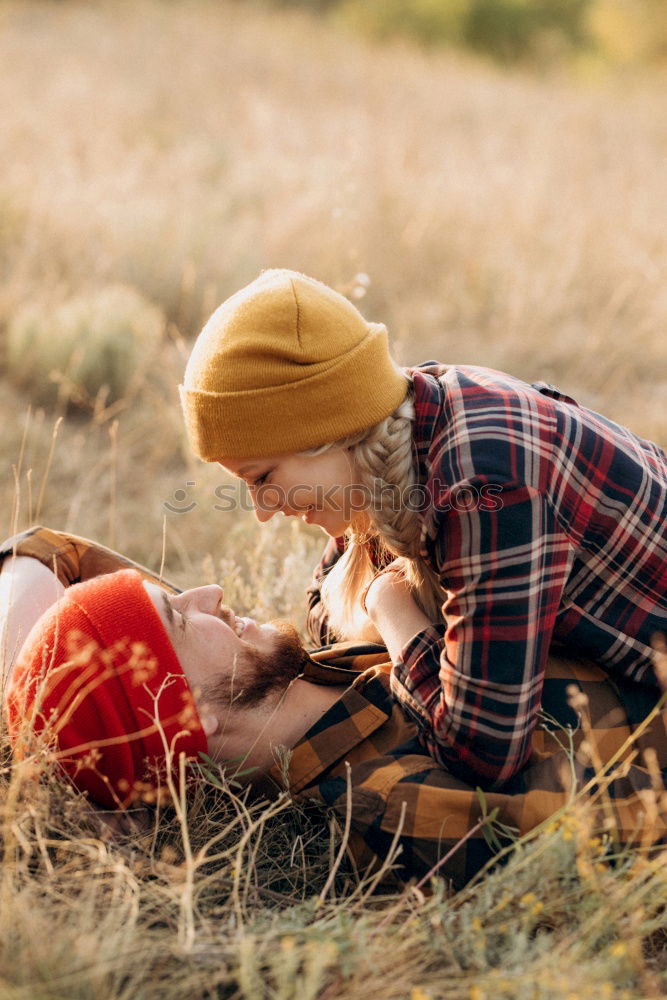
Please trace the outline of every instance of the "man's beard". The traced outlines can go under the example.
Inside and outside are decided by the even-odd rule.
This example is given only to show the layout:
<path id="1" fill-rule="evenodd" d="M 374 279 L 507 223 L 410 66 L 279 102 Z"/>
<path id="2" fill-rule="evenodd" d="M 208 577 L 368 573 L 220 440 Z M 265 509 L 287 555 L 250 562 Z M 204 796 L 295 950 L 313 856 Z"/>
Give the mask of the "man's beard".
<path id="1" fill-rule="evenodd" d="M 201 700 L 210 704 L 226 707 L 246 708 L 260 705 L 269 695 L 282 693 L 296 677 L 302 673 L 305 664 L 309 658 L 293 625 L 280 621 L 271 621 L 270 625 L 275 629 L 275 642 L 270 652 L 261 652 L 249 646 L 241 651 L 230 666 L 214 680 L 202 685 Z"/>

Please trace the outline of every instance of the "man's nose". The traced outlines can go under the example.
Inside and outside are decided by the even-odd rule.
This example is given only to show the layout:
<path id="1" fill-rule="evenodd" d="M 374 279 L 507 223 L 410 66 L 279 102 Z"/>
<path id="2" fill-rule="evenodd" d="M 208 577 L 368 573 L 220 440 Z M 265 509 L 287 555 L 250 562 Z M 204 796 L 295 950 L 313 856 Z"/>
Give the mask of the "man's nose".
<path id="1" fill-rule="evenodd" d="M 179 611 L 179 604 L 186 606 L 194 607 L 201 612 L 212 614 L 216 614 L 224 598 L 224 593 L 223 588 L 216 584 L 212 584 L 190 589 L 185 591 L 172 600 L 174 605 Z"/>

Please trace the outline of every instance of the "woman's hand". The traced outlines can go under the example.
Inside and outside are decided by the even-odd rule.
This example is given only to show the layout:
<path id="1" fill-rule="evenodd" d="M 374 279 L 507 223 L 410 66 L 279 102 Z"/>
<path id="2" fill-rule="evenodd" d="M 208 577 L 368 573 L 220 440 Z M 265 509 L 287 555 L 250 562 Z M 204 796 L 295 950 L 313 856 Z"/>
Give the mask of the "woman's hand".
<path id="1" fill-rule="evenodd" d="M 393 662 L 397 661 L 403 648 L 412 637 L 431 624 L 414 600 L 409 586 L 402 574 L 391 565 L 374 578 L 366 590 L 364 597 L 365 608 L 369 618 L 380 634 Z"/>

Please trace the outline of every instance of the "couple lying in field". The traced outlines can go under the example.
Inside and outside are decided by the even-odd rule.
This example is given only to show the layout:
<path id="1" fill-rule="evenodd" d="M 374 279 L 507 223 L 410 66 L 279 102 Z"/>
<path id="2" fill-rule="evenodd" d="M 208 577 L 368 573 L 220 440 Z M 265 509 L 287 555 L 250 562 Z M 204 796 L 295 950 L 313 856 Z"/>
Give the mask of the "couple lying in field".
<path id="1" fill-rule="evenodd" d="M 497 829 L 525 834 L 555 814 L 577 791 L 588 793 L 592 820 L 611 846 L 664 842 L 666 817 L 658 810 L 667 775 L 667 721 L 652 647 L 667 630 L 667 458 L 663 451 L 553 389 L 479 367 L 435 364 L 399 369 L 388 352 L 386 328 L 365 321 L 350 302 L 320 283 L 290 271 L 269 271 L 223 304 L 204 327 L 187 365 L 181 397 L 189 439 L 199 458 L 218 463 L 247 483 L 260 522 L 281 511 L 322 527 L 330 538 L 309 595 L 308 632 L 318 648 L 307 653 L 292 626 L 237 618 L 218 586 L 176 592 L 145 570 L 88 541 L 39 528 L 7 541 L 0 583 L 5 590 L 5 694 L 9 732 L 19 757 L 47 744 L 71 778 L 93 801 L 115 809 L 175 792 L 189 774 L 187 763 L 207 754 L 242 781 L 322 802 L 350 820 L 349 850 L 360 867 L 396 854 L 395 872 L 404 879 L 436 870 L 461 886 L 491 858 L 495 838 L 481 820 L 496 807 Z M 277 748 L 291 750 L 287 764 Z"/>

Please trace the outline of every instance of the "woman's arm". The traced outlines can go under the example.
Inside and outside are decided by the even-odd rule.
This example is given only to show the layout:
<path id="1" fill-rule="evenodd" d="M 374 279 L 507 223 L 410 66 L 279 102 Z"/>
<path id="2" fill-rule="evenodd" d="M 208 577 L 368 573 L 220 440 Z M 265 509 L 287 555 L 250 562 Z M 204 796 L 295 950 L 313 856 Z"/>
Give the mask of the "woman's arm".
<path id="1" fill-rule="evenodd" d="M 393 663 L 399 659 L 402 650 L 413 637 L 431 624 L 428 618 L 415 603 L 408 584 L 398 572 L 384 571 L 374 578 L 366 591 L 365 600 L 366 609 L 370 620 L 377 629 Z"/>
<path id="2" fill-rule="evenodd" d="M 327 613 L 322 602 L 321 588 L 327 575 L 334 567 L 345 551 L 344 538 L 330 538 L 319 564 L 315 570 L 312 585 L 307 589 L 308 605 L 306 623 L 307 633 L 318 647 L 342 640 L 342 636 L 337 635 L 330 625 Z M 376 643 L 380 643 L 384 641 L 381 631 L 370 617 L 364 617 L 357 633 L 345 638 Z M 377 544 L 370 540 L 368 549 L 371 561 L 377 570 L 383 570 L 393 559 L 392 555 L 379 553 Z"/>
<path id="3" fill-rule="evenodd" d="M 2 669 L 3 688 L 9 677 L 12 667 L 25 640 L 32 627 L 46 610 L 60 598 L 65 589 L 53 572 L 35 558 L 25 556 L 7 557 L 0 571 L 0 662 Z"/>
<path id="4" fill-rule="evenodd" d="M 520 482 L 505 482 L 502 491 L 502 502 L 496 506 L 443 504 L 436 520 L 434 567 L 447 587 L 442 623 L 431 625 L 412 638 L 393 662 L 392 693 L 420 718 L 420 739 L 434 759 L 469 784 L 480 784 L 484 789 L 500 788 L 522 768 L 531 752 L 531 736 L 538 719 L 546 661 L 573 555 L 571 546 L 556 517 L 548 497 L 534 487 Z"/>

